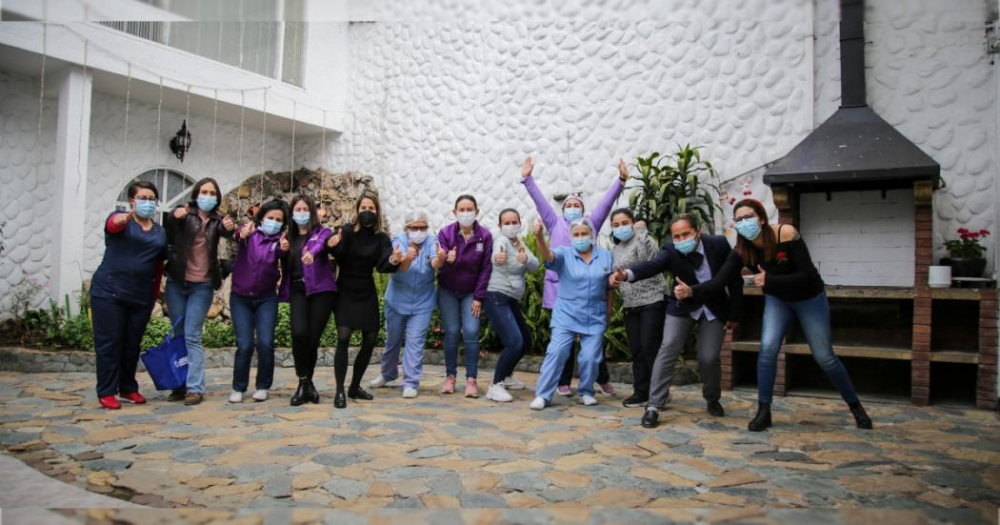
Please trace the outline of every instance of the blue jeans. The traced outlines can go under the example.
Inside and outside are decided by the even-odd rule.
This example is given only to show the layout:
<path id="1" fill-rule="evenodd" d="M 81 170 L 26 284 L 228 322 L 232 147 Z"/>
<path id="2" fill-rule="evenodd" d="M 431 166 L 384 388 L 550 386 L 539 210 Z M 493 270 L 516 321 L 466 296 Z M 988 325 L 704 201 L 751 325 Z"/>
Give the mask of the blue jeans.
<path id="1" fill-rule="evenodd" d="M 561 327 L 553 327 L 551 339 L 546 351 L 535 392 L 536 396 L 543 398 L 550 402 L 558 385 L 561 372 L 577 335 L 580 339 L 580 350 L 578 354 L 578 368 L 579 374 L 578 395 L 594 395 L 593 386 L 598 373 L 598 368 L 602 358 L 604 332 L 592 335 L 579 334 Z"/>
<path id="2" fill-rule="evenodd" d="M 256 390 L 270 390 L 273 382 L 274 362 L 274 342 L 278 308 L 277 295 L 253 298 L 231 293 L 230 298 L 230 308 L 237 348 L 234 363 L 232 387 L 234 391 L 245 392 L 248 387 L 251 364 L 255 346 L 258 358 L 257 374 L 255 384 Z"/>
<path id="3" fill-rule="evenodd" d="M 381 359 L 381 375 L 387 381 L 395 380 L 398 376 L 399 351 L 403 348 L 403 388 L 418 388 L 421 376 L 425 341 L 433 310 L 424 313 L 402 314 L 387 305 L 385 309 L 385 317 L 386 335 L 385 346 Z"/>
<path id="4" fill-rule="evenodd" d="M 484 301 L 484 311 L 497 333 L 503 345 L 503 349 L 498 359 L 493 380 L 494 384 L 502 382 L 513 373 L 522 356 L 529 351 L 533 344 L 530 330 L 526 323 L 520 308 L 519 301 L 502 293 L 494 292 L 487 292 Z"/>
<path id="5" fill-rule="evenodd" d="M 207 314 L 213 300 L 214 294 L 212 283 L 178 282 L 168 278 L 166 285 L 165 296 L 168 312 L 173 321 L 179 314 L 184 316 L 183 322 L 178 331 L 178 336 L 183 335 L 188 355 L 188 375 L 186 387 L 188 392 L 205 394 L 204 353 L 202 345 L 202 331 Z"/>
<path id="6" fill-rule="evenodd" d="M 479 319 L 472 315 L 472 303 L 474 299 L 472 292 L 461 297 L 443 288 L 438 289 L 438 301 L 444 332 L 444 346 L 447 376 L 453 376 L 457 375 L 458 344 L 460 339 L 464 340 L 466 374 L 466 378 L 476 378 L 480 348 L 479 337 Z"/>
<path id="7" fill-rule="evenodd" d="M 765 293 L 765 306 L 760 349 L 758 359 L 758 403 L 771 403 L 773 398 L 773 388 L 776 375 L 776 365 L 783 338 L 793 320 L 798 319 L 813 356 L 846 403 L 855 403 L 858 398 L 845 367 L 833 352 L 831 337 L 829 302 L 824 292 L 811 299 L 794 302 L 787 302 Z"/>

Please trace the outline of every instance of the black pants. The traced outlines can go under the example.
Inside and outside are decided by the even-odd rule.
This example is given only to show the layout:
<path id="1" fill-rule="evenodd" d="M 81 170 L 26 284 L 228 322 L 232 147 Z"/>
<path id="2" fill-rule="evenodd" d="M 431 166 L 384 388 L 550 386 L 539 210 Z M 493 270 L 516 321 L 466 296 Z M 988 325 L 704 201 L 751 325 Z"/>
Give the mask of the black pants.
<path id="1" fill-rule="evenodd" d="M 290 300 L 290 318 L 293 356 L 297 377 L 312 379 L 318 357 L 318 349 L 321 337 L 325 329 L 336 303 L 336 292 L 323 292 L 307 296 L 305 292 L 304 283 L 299 282 L 292 284 Z"/>
<path id="2" fill-rule="evenodd" d="M 576 355 L 578 348 L 578 341 L 574 343 L 569 353 L 561 374 L 559 382 L 559 386 L 570 386 L 573 377 L 574 367 L 576 363 Z M 603 346 L 597 379 L 598 384 L 604 384 L 610 382 L 610 376 L 603 353 Z"/>
<path id="3" fill-rule="evenodd" d="M 663 338 L 665 318 L 665 304 L 662 300 L 652 304 L 631 308 L 626 308 L 624 312 L 624 320 L 627 338 L 633 361 L 633 394 L 643 399 L 648 399 L 652 372 L 655 359 Z"/>
<path id="4" fill-rule="evenodd" d="M 94 342 L 96 357 L 97 393 L 99 397 L 138 392 L 138 385 L 135 377 L 140 353 L 140 344 L 152 312 L 152 305 L 142 306 L 124 303 L 111 299 L 91 297 L 91 307 Z"/>
<path id="5" fill-rule="evenodd" d="M 337 391 L 343 391 L 349 359 L 349 345 L 353 329 L 344 326 L 338 328 L 338 341 L 334 360 Z M 378 331 L 362 331 L 362 343 L 355 360 L 350 388 L 360 387 L 360 382 L 369 364 L 377 339 Z"/>

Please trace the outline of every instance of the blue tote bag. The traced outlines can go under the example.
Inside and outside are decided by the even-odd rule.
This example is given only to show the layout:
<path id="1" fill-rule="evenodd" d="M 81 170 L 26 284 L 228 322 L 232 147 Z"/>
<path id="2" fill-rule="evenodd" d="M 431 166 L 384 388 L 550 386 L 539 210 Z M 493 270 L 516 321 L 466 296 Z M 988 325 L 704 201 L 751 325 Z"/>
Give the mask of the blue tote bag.
<path id="1" fill-rule="evenodd" d="M 141 356 L 142 361 L 150 375 L 155 387 L 159 391 L 178 389 L 186 385 L 188 370 L 186 345 L 184 339 L 175 337 L 175 331 L 184 317 L 180 317 L 174 324 L 162 343 L 152 348 L 147 349 Z"/>

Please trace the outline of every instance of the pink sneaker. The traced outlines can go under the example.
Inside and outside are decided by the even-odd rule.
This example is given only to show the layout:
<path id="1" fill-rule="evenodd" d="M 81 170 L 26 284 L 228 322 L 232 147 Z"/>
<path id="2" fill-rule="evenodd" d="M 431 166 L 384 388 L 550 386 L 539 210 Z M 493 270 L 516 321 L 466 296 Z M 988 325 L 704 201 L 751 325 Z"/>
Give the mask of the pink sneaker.
<path id="1" fill-rule="evenodd" d="M 615 395 L 616 391 L 613 385 L 609 382 L 604 384 L 598 384 L 602 392 L 607 395 Z"/>
<path id="2" fill-rule="evenodd" d="M 452 394 L 455 392 L 456 378 L 452 375 L 448 375 L 445 380 L 441 392 L 445 394 Z"/>
<path id="3" fill-rule="evenodd" d="M 570 387 L 568 386 L 559 386 L 557 390 L 557 393 L 562 396 L 570 396 L 572 395 L 572 391 Z"/>
<path id="4" fill-rule="evenodd" d="M 472 398 L 478 398 L 479 394 L 477 382 L 476 378 L 467 378 L 466 385 L 465 396 Z"/>

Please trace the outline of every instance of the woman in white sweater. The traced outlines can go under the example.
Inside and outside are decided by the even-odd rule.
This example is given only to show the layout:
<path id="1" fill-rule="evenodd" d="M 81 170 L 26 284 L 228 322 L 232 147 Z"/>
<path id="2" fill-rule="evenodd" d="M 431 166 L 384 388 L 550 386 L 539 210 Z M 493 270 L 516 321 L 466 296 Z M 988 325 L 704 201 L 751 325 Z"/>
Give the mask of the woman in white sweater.
<path id="1" fill-rule="evenodd" d="M 513 379 L 512 374 L 519 360 L 532 346 L 531 332 L 526 323 L 519 302 L 525 291 L 525 273 L 539 269 L 539 261 L 520 238 L 521 224 L 519 213 L 513 209 L 504 209 L 499 216 L 499 224 L 502 234 L 494 238 L 492 257 L 493 268 L 483 306 L 487 316 L 505 346 L 497 362 L 493 381 L 487 392 L 487 399 L 499 402 L 509 402 L 513 400 L 507 389 L 524 389 L 526 385 Z"/>

